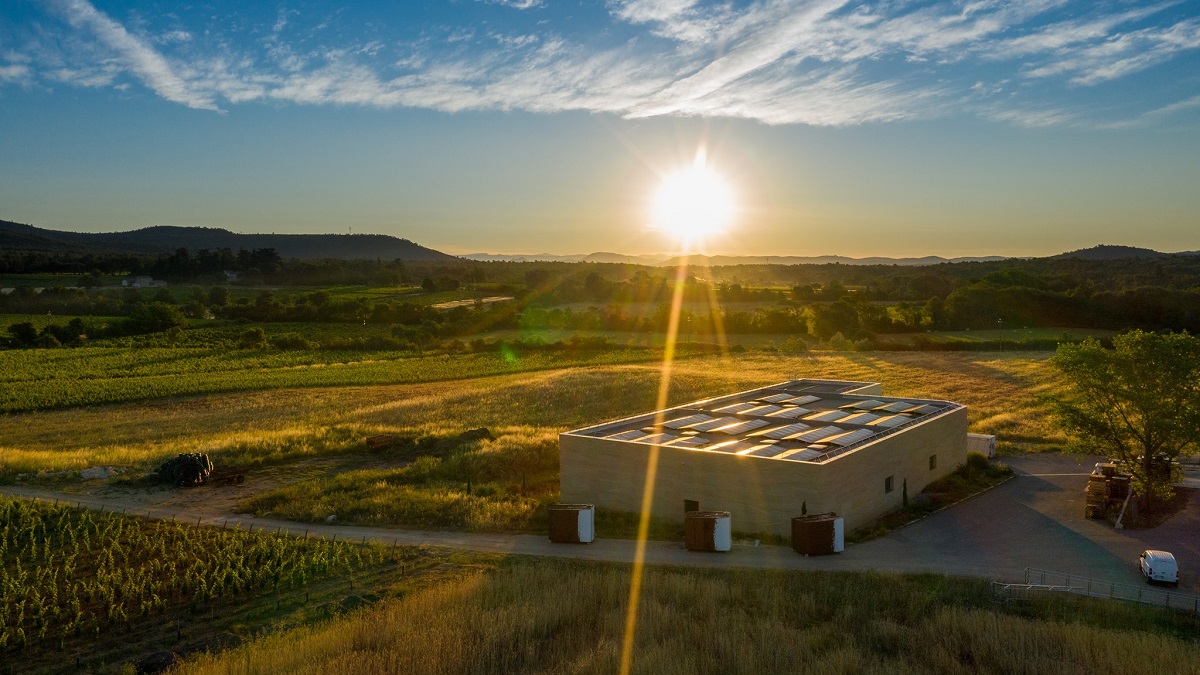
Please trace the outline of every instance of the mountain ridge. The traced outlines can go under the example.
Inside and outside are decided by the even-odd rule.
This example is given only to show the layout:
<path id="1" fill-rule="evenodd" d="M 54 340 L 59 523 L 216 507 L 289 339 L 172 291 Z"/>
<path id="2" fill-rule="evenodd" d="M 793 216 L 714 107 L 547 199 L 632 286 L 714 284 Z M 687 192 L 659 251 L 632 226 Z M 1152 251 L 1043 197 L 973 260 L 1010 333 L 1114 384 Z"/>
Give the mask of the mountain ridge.
<path id="1" fill-rule="evenodd" d="M 144 255 L 169 254 L 182 247 L 191 250 L 228 248 L 233 250 L 273 248 L 282 258 L 317 259 L 328 258 L 351 259 L 396 259 L 416 261 L 452 261 L 457 257 L 415 243 L 407 239 L 378 234 L 240 234 L 221 228 L 166 226 L 156 226 L 121 232 L 87 233 L 53 230 L 7 221 L 0 221 L 0 249 L 63 252 L 96 250 L 108 252 Z"/>

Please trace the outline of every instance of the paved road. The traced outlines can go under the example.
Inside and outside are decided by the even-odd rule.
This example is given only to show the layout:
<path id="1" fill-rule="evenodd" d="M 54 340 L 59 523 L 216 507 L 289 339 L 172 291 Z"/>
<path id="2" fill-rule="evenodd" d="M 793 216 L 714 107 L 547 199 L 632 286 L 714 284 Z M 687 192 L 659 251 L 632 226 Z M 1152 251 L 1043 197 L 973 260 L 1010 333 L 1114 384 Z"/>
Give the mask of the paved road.
<path id="1" fill-rule="evenodd" d="M 1083 491 L 1092 463 L 1067 457 L 1041 455 L 1006 458 L 1019 475 L 1001 486 L 881 538 L 848 548 L 842 555 L 809 558 L 795 554 L 789 548 L 738 543 L 729 554 L 688 553 L 681 543 L 654 541 L 647 543 L 647 563 L 719 567 L 926 572 L 1020 581 L 1026 567 L 1042 568 L 1124 583 L 1142 583 L 1134 561 L 1144 548 L 1161 548 L 1175 552 L 1181 567 L 1180 591 L 1200 589 L 1200 499 L 1194 499 L 1187 509 L 1156 529 L 1144 531 L 1115 530 L 1104 523 L 1083 519 Z M 628 540 L 601 540 L 589 545 L 555 545 L 538 535 L 485 534 L 417 531 L 340 525 L 311 525 L 213 510 L 197 499 L 182 503 L 163 503 L 163 496 L 113 491 L 99 494 L 70 495 L 27 486 L 0 486 L 0 494 L 83 503 L 86 507 L 120 510 L 211 525 L 283 531 L 293 534 L 411 545 L 425 545 L 477 551 L 623 562 L 632 560 L 636 543 Z"/>

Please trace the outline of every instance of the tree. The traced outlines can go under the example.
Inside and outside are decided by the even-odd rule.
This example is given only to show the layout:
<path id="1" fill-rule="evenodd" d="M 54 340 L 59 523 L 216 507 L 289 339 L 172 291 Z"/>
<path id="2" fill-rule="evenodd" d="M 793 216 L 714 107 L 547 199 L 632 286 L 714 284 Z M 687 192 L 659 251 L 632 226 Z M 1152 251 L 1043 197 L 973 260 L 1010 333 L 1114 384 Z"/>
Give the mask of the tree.
<path id="1" fill-rule="evenodd" d="M 159 302 L 154 302 L 138 306 L 124 323 L 124 328 L 126 333 L 135 335 L 162 331 L 175 327 L 184 328 L 187 324 L 187 319 L 179 308 L 175 305 Z"/>
<path id="2" fill-rule="evenodd" d="M 213 306 L 218 307 L 223 307 L 227 305 L 229 300 L 229 290 L 222 286 L 216 286 L 211 288 L 208 294 L 209 303 Z"/>
<path id="3" fill-rule="evenodd" d="M 38 336 L 38 332 L 35 326 L 29 322 L 11 324 L 8 328 L 8 332 L 19 345 L 26 346 L 32 346 L 36 343 Z"/>
<path id="4" fill-rule="evenodd" d="M 1105 453 L 1132 476 L 1135 490 L 1149 506 L 1152 499 L 1171 497 L 1178 457 L 1200 446 L 1200 338 L 1184 333 L 1155 334 L 1136 330 L 1114 337 L 1112 350 L 1105 349 L 1095 338 L 1076 345 L 1062 343 L 1051 362 L 1067 378 L 1067 394 L 1056 402 L 1055 410 L 1071 440 L 1068 451 Z"/>

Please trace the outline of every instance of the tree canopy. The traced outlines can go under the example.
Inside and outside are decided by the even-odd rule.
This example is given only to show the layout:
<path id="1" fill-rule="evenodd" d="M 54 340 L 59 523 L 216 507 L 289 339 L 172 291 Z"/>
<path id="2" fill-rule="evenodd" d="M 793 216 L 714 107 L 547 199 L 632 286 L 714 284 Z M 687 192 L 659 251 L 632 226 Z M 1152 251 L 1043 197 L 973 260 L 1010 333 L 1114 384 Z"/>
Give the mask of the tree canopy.
<path id="1" fill-rule="evenodd" d="M 1132 475 L 1136 493 L 1151 497 L 1170 497 L 1177 458 L 1200 449 L 1200 338 L 1186 333 L 1155 334 L 1135 330 L 1113 338 L 1113 349 L 1106 349 L 1094 338 L 1079 344 L 1061 344 L 1052 362 L 1066 378 L 1068 391 L 1056 404 L 1056 412 L 1072 442 L 1068 449 L 1081 452 L 1107 454 Z"/>

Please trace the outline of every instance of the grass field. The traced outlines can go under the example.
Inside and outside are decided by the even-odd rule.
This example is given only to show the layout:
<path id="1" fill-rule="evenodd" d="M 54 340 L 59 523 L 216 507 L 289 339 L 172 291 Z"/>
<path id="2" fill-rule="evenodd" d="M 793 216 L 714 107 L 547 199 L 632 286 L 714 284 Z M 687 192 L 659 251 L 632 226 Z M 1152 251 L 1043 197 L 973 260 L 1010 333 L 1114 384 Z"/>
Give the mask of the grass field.
<path id="1" fill-rule="evenodd" d="M 178 452 L 207 451 L 218 465 L 265 466 L 324 458 L 335 460 L 327 470 L 261 495 L 243 504 L 244 509 L 310 521 L 334 512 L 347 522 L 494 530 L 536 529 L 538 512 L 557 495 L 556 434 L 569 429 L 654 408 L 660 374 L 657 364 L 591 365 L 540 370 L 504 374 L 503 365 L 489 364 L 502 374 L 453 379 L 483 370 L 478 355 L 421 360 L 426 370 L 396 371 L 410 361 L 369 363 L 325 368 L 281 365 L 264 373 L 248 372 L 248 377 L 301 375 L 294 387 L 179 397 L 116 405 L 11 413 L 0 418 L 0 477 L 11 481 L 15 474 L 106 465 L 148 470 Z M 677 362 L 670 399 L 674 404 L 796 377 L 848 378 L 883 382 L 886 394 L 951 399 L 968 405 L 972 430 L 1000 434 L 1008 448 L 1053 449 L 1065 440 L 1048 420 L 1041 395 L 1052 392 L 1058 383 L 1045 361 L 1047 354 L 878 353 L 866 354 L 749 355 L 697 357 Z M 477 427 L 488 427 L 495 438 L 422 459 L 420 465 L 407 466 L 417 455 L 369 454 L 362 441 L 367 435 L 389 433 L 416 443 L 423 438 L 438 442 Z M 404 375 L 435 380 L 408 384 L 312 387 L 314 374 L 335 373 L 341 368 L 378 382 Z M 317 353 L 271 354 L 269 358 L 310 358 Z M 81 349 L 19 353 L 69 356 Z M 166 366 L 134 361 L 125 370 Z M 92 382 L 78 377 L 61 383 Z"/>
<path id="2" fill-rule="evenodd" d="M 486 353 L 451 356 L 445 355 L 417 356 L 407 352 L 373 352 L 229 350 L 222 348 L 91 348 L 0 351 L 0 412 L 21 412 L 233 391 L 423 382 L 594 364 L 635 362 L 655 359 L 656 355 L 645 350 L 612 350 L 578 353 L 537 351 L 525 353 Z"/>
<path id="3" fill-rule="evenodd" d="M 1006 344 L 1018 346 L 1029 343 L 1036 344 L 1055 342 L 1077 342 L 1089 337 L 1101 338 L 1111 338 L 1117 331 L 1098 329 L 1063 328 L 1045 327 L 1047 328 L 1018 328 L 983 330 L 947 331 L 931 331 L 916 333 L 879 334 L 876 339 L 881 343 L 915 347 L 922 341 L 937 343 L 994 343 L 1002 341 Z"/>
<path id="4" fill-rule="evenodd" d="M 1181 672 L 1200 662 L 1199 620 L 1139 606 L 1072 597 L 1019 605 L 996 605 L 987 581 L 856 573 L 735 571 L 653 568 L 646 571 L 639 608 L 632 672 L 657 674 L 794 673 L 944 673 Z M 626 566 L 540 561 L 514 561 L 485 576 L 430 589 L 326 625 L 268 636 L 227 653 L 195 658 L 180 671 L 195 674 L 341 673 L 499 674 L 504 673 L 617 673 L 631 577 Z"/>

